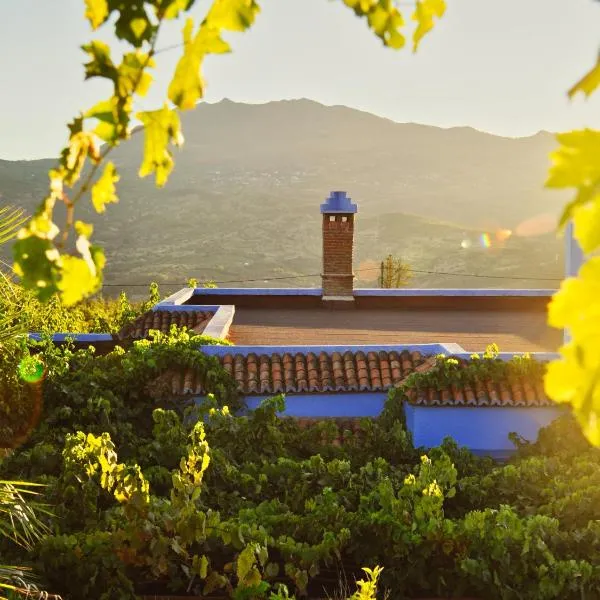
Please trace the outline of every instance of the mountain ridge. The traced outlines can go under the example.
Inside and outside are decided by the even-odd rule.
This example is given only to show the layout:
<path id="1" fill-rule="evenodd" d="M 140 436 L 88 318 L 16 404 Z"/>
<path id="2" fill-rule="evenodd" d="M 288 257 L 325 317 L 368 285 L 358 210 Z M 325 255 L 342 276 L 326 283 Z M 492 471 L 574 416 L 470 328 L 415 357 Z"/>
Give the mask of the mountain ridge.
<path id="1" fill-rule="evenodd" d="M 356 232 L 356 265 L 375 262 L 388 253 L 404 255 L 414 268 L 426 271 L 503 273 L 516 278 L 542 272 L 560 277 L 562 247 L 549 231 L 538 237 L 493 241 L 495 230 L 517 229 L 519 224 L 545 213 L 557 216 L 565 196 L 542 190 L 548 164 L 546 157 L 554 143 L 551 135 L 543 132 L 524 138 L 505 138 L 467 127 L 441 128 L 432 125 L 404 124 L 344 106 L 326 106 L 311 100 L 284 100 L 256 105 L 226 101 L 202 104 L 194 111 L 182 114 L 185 146 L 175 153 L 175 169 L 167 185 L 158 191 L 150 179 L 140 180 L 137 175 L 142 156 L 143 135 L 137 135 L 110 153 L 121 175 L 118 204 L 109 206 L 106 215 L 96 215 L 86 202 L 77 217 L 95 224 L 96 238 L 107 246 L 109 281 L 133 278 L 145 281 L 200 276 L 213 279 L 252 279 L 320 272 L 320 202 L 333 189 L 345 189 L 360 206 Z M 0 194 L 3 200 L 33 211 L 45 193 L 51 158 L 31 161 L 0 161 Z M 455 287 L 480 285 L 486 282 L 458 276 L 430 277 L 423 275 L 414 278 L 413 285 Z M 481 248 L 475 232 L 491 234 L 492 248 Z M 506 287 L 514 287 L 519 280 L 506 280 Z"/>

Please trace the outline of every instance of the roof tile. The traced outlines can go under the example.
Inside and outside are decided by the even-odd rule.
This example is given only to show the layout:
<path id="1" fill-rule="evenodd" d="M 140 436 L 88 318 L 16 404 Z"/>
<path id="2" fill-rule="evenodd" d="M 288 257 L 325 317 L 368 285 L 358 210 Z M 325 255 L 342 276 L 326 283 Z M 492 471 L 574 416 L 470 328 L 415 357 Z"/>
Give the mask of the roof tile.
<path id="1" fill-rule="evenodd" d="M 172 325 L 180 327 L 184 327 L 196 333 L 202 333 L 206 326 L 213 316 L 213 313 L 204 311 L 161 311 L 159 310 L 146 312 L 130 323 L 126 324 L 114 337 L 118 340 L 147 338 L 151 329 L 159 330 L 164 333 L 168 333 Z"/>

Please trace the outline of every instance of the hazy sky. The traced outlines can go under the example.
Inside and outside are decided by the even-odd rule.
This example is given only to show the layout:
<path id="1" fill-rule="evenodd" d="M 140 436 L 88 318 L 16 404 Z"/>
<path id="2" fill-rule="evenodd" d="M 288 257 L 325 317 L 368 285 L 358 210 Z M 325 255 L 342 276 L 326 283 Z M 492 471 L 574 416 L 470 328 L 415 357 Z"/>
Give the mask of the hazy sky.
<path id="1" fill-rule="evenodd" d="M 226 97 L 237 101 L 262 102 L 278 99 L 306 97 L 328 104 L 346 104 L 402 122 L 416 122 L 443 126 L 468 125 L 493 133 L 510 136 L 528 135 L 543 129 L 554 131 L 583 126 L 600 126 L 600 97 L 568 103 L 565 90 L 594 63 L 600 44 L 600 2 L 587 0 L 448 0 L 447 15 L 414 56 L 408 47 L 399 52 L 386 49 L 339 0 L 261 0 L 262 12 L 250 33 L 228 35 L 234 51 L 231 55 L 211 57 L 207 60 L 208 102 Z M 84 82 L 80 45 L 92 36 L 83 16 L 83 0 L 0 0 L 0 158 L 12 159 L 56 156 L 66 137 L 65 123 L 81 109 L 88 108 L 109 92 L 104 83 Z M 159 90 L 145 99 L 143 108 L 155 108 L 181 50 L 161 53 L 158 68 Z M 160 37 L 159 48 L 179 42 L 181 23 L 176 23 Z M 193 13 L 202 14 L 208 2 L 199 0 Z"/>

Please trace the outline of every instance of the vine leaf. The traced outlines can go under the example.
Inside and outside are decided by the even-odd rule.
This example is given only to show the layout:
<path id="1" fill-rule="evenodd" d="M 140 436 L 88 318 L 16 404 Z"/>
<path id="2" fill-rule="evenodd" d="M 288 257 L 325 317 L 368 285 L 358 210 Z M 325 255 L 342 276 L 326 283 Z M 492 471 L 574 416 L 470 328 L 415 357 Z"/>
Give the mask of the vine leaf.
<path id="1" fill-rule="evenodd" d="M 97 288 L 97 280 L 95 274 L 91 272 L 87 261 L 83 258 L 69 255 L 62 256 L 62 276 L 58 286 L 63 301 L 66 306 L 71 306 L 75 304 Z"/>
<path id="2" fill-rule="evenodd" d="M 162 18 L 170 20 L 178 17 L 180 13 L 189 10 L 195 2 L 195 0 L 155 0 L 153 3 L 157 16 L 162 14 Z"/>
<path id="3" fill-rule="evenodd" d="M 139 171 L 139 176 L 144 177 L 155 172 L 156 178 L 156 185 L 160 187 L 164 186 L 173 167 L 174 162 L 169 146 L 170 142 L 179 147 L 183 142 L 183 137 L 181 133 L 180 120 L 178 114 L 165 105 L 162 109 L 137 113 L 137 118 L 143 123 L 145 132 L 144 155 L 143 161 Z"/>
<path id="4" fill-rule="evenodd" d="M 117 95 L 122 98 L 135 93 L 141 96 L 145 96 L 153 79 L 151 74 L 146 71 L 146 68 L 154 68 L 155 62 L 147 53 L 137 50 L 134 52 L 126 53 L 123 57 L 122 61 L 117 70 L 118 75 L 117 80 Z"/>
<path id="5" fill-rule="evenodd" d="M 119 181 L 119 176 L 113 163 L 108 161 L 101 176 L 94 185 L 91 192 L 93 205 L 97 213 L 104 213 L 106 204 L 119 202 L 116 193 L 116 188 L 115 184 Z"/>
<path id="6" fill-rule="evenodd" d="M 568 91 L 569 98 L 571 98 L 581 91 L 587 98 L 600 86 L 600 56 L 595 66 Z"/>
<path id="7" fill-rule="evenodd" d="M 119 14 L 115 23 L 115 33 L 118 38 L 126 41 L 136 48 L 140 48 L 144 42 L 149 42 L 153 37 L 157 29 L 157 25 L 153 24 L 146 9 L 146 3 L 140 0 L 134 2 L 130 0 L 108 0 L 109 10 L 118 12 Z"/>
<path id="8" fill-rule="evenodd" d="M 394 49 L 401 49 L 405 44 L 405 38 L 400 30 L 404 25 L 404 19 L 402 15 L 392 2 L 385 0 L 343 0 L 345 4 L 353 10 L 357 16 L 366 18 L 369 26 L 385 45 Z"/>
<path id="9" fill-rule="evenodd" d="M 251 27 L 260 9 L 259 5 L 253 0 L 215 0 L 212 5 L 206 18 L 206 22 L 212 27 L 219 30 L 223 29 L 231 31 L 244 31 Z"/>
<path id="10" fill-rule="evenodd" d="M 118 74 L 117 70 L 111 58 L 109 46 L 105 43 L 98 40 L 92 40 L 90 43 L 82 45 L 81 49 L 90 56 L 90 61 L 84 64 L 86 80 L 95 77 L 104 77 L 116 81 Z"/>
<path id="11" fill-rule="evenodd" d="M 193 109 L 197 101 L 204 96 L 204 83 L 200 71 L 203 58 L 209 53 L 225 53 L 230 51 L 229 45 L 221 38 L 218 30 L 209 27 L 206 22 L 201 25 L 195 37 L 191 38 L 194 25 L 191 18 L 186 21 L 183 31 L 184 52 L 176 67 L 174 75 L 168 90 L 168 97 L 177 107 L 183 110 Z"/>
<path id="12" fill-rule="evenodd" d="M 30 234 L 29 228 L 21 231 L 18 238 L 13 247 L 14 264 L 13 269 L 15 273 L 21 280 L 22 286 L 34 290 L 41 301 L 46 301 L 58 291 L 57 285 L 59 274 L 56 259 L 58 253 L 51 239 L 37 235 Z"/>
<path id="13" fill-rule="evenodd" d="M 95 30 L 103 24 L 107 20 L 109 13 L 108 3 L 107 0 L 85 0 L 86 11 L 85 12 L 85 17 L 90 23 L 93 30 Z"/>
<path id="14" fill-rule="evenodd" d="M 548 321 L 551 326 L 561 328 L 568 328 L 573 340 L 560 348 L 561 359 L 551 362 L 548 366 L 545 378 L 545 389 L 548 396 L 557 402 L 571 404 L 575 414 L 586 436 L 593 445 L 600 446 L 600 376 L 600 352 L 597 342 L 600 331 L 600 320 L 598 316 L 598 297 L 600 297 L 600 257 L 595 257 L 588 260 L 582 267 L 577 278 L 570 278 L 562 282 L 560 290 L 555 295 L 549 305 Z"/>
<path id="15" fill-rule="evenodd" d="M 415 10 L 411 19 L 417 22 L 417 27 L 413 34 L 413 51 L 416 51 L 420 42 L 423 38 L 434 26 L 434 19 L 443 17 L 446 9 L 446 5 L 445 0 L 417 0 Z"/>

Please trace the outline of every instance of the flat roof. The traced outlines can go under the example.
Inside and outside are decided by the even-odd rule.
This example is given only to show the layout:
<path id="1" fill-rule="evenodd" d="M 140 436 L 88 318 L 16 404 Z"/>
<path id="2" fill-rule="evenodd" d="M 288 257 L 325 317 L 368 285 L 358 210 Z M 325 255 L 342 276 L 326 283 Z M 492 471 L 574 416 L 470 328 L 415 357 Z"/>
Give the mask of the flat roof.
<path id="1" fill-rule="evenodd" d="M 459 310 L 404 310 L 400 309 L 334 310 L 323 308 L 258 308 L 237 306 L 228 337 L 235 345 L 268 345 L 279 346 L 302 345 L 335 345 L 416 344 L 457 343 L 468 352 L 482 352 L 490 343 L 496 343 L 502 352 L 554 352 L 562 344 L 563 331 L 547 327 L 545 310 L 530 311 L 490 310 L 471 311 Z"/>

